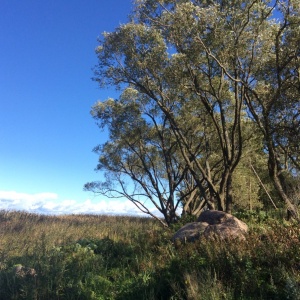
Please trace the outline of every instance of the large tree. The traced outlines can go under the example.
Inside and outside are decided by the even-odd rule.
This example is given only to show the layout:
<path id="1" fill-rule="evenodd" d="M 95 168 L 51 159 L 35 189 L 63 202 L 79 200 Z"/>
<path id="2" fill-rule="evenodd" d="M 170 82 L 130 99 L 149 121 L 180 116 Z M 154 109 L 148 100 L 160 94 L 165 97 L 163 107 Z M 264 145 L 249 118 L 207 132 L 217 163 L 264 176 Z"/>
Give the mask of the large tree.
<path id="1" fill-rule="evenodd" d="M 288 82 L 288 88 L 280 88 L 279 94 L 286 94 L 276 101 L 278 108 L 281 100 L 285 98 L 289 108 L 290 127 L 300 119 L 294 112 L 298 110 L 297 93 L 297 79 L 299 82 L 299 68 L 296 63 L 299 56 L 299 27 L 295 8 L 300 1 L 296 0 L 288 3 L 289 11 L 283 9 L 285 2 L 273 1 L 237 1 L 138 0 L 129 23 L 121 26 L 111 33 L 105 33 L 97 50 L 99 64 L 95 70 L 95 79 L 102 85 L 111 85 L 123 90 L 130 88 L 134 93 L 134 97 L 127 97 L 127 105 L 132 106 L 138 105 L 141 121 L 144 125 L 150 120 L 153 113 L 160 118 L 156 128 L 166 128 L 169 136 L 169 146 L 176 145 L 170 153 L 172 158 L 161 155 L 160 165 L 152 159 L 151 172 L 157 176 L 161 165 L 167 166 L 162 173 L 168 174 L 167 160 L 173 159 L 177 162 L 171 164 L 181 181 L 175 186 L 182 189 L 176 193 L 179 200 L 193 208 L 192 202 L 202 200 L 210 208 L 231 211 L 233 200 L 232 180 L 234 172 L 240 161 L 245 144 L 243 140 L 248 140 L 244 119 L 247 113 L 258 125 L 262 132 L 269 156 L 269 168 L 272 176 L 272 154 L 269 140 L 280 136 L 282 146 L 286 140 L 279 132 L 272 134 L 268 128 L 269 124 L 277 128 L 275 122 L 276 114 L 265 114 L 266 97 L 263 91 L 268 87 L 274 86 L 274 69 L 281 73 L 276 77 L 282 87 L 282 81 Z M 119 149 L 113 153 L 122 163 L 127 162 L 121 154 L 128 144 L 124 143 L 129 136 L 129 128 L 127 134 L 118 137 Z M 133 136 L 137 127 L 135 118 L 118 117 L 119 111 L 115 109 L 111 117 L 132 127 Z M 283 12 L 281 16 L 283 22 L 276 21 L 271 17 L 279 10 Z M 294 150 L 289 156 L 296 167 L 297 155 Z M 101 165 L 111 174 L 118 174 L 114 170 L 103 164 Z M 152 147 L 160 133 L 156 129 L 156 136 L 151 138 Z M 109 156 L 103 145 L 99 154 Z M 152 155 L 154 148 L 146 150 L 145 155 Z M 99 119 L 106 120 L 102 114 L 98 114 Z M 115 128 L 126 126 L 114 123 Z M 284 65 L 283 57 L 289 57 Z M 289 99 L 293 95 L 293 106 Z M 296 149 L 290 142 L 290 149 Z M 137 170 L 132 168 L 134 177 Z M 285 73 L 288 80 L 282 79 Z M 169 176 L 169 182 L 175 181 Z M 277 177 L 273 177 L 276 186 Z M 182 186 L 182 182 L 191 184 Z M 144 170 L 147 173 L 148 164 Z M 114 146 L 117 140 L 113 140 Z"/>
<path id="2" fill-rule="evenodd" d="M 300 1 L 296 0 L 290 1 L 275 1 L 272 8 L 278 19 L 276 22 L 271 22 L 267 31 L 268 35 L 264 36 L 253 48 L 252 69 L 243 71 L 247 76 L 243 83 L 246 89 L 246 101 L 249 108 L 249 114 L 259 127 L 263 135 L 266 153 L 268 154 L 268 166 L 269 174 L 273 182 L 278 195 L 295 217 L 299 220 L 290 197 L 291 186 L 287 183 L 299 176 L 300 167 L 299 163 L 300 151 L 299 145 L 300 139 L 300 82 L 299 78 L 300 68 Z"/>
<path id="3" fill-rule="evenodd" d="M 92 114 L 100 128 L 107 127 L 109 134 L 109 141 L 96 147 L 95 152 L 99 154 L 99 162 L 96 170 L 105 172 L 105 182 L 92 182 L 85 185 L 86 189 L 97 192 L 112 198 L 125 197 L 133 202 L 141 211 L 158 219 L 167 226 L 175 222 L 178 218 L 179 209 L 187 210 L 192 214 L 198 212 L 199 208 L 195 200 L 195 192 L 197 188 L 194 181 L 189 176 L 189 170 L 186 164 L 179 154 L 177 141 L 173 136 L 167 118 L 161 113 L 159 109 L 155 109 L 155 103 L 150 104 L 148 100 L 144 101 L 143 97 L 137 97 L 137 91 L 131 88 L 127 88 L 118 100 L 109 99 L 95 104 L 92 110 Z M 151 204 L 163 215 L 163 222 L 151 209 Z"/>

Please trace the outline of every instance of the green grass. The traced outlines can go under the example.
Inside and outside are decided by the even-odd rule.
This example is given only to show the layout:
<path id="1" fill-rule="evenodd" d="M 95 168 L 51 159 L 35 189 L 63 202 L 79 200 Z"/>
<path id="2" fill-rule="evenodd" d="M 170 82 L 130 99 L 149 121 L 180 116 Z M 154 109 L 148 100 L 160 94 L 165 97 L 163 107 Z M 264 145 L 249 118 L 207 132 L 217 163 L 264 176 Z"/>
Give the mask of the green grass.
<path id="1" fill-rule="evenodd" d="M 203 241 L 192 244 L 174 245 L 169 241 L 176 228 L 167 230 L 151 219 L 145 218 L 85 215 L 59 216 L 45 216 L 20 212 L 9 212 L 1 211 L 0 216 L 0 299 L 167 299 L 300 299 L 300 230 L 297 225 L 273 218 L 245 214 L 244 219 L 250 224 L 250 231 L 246 241 L 238 242 Z"/>

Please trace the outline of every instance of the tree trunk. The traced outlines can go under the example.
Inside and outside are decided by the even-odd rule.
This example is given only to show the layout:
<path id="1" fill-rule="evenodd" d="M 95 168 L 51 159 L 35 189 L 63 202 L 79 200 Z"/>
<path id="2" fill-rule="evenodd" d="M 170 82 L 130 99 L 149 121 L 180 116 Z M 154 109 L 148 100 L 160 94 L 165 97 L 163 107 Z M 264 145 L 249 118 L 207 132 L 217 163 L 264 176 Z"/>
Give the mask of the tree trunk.
<path id="1" fill-rule="evenodd" d="M 230 173 L 227 179 L 227 183 L 226 196 L 226 212 L 231 214 L 232 210 L 233 197 L 232 192 L 232 174 Z"/>
<path id="2" fill-rule="evenodd" d="M 274 184 L 274 186 L 279 196 L 286 206 L 288 211 L 289 211 L 295 220 L 300 223 L 300 219 L 297 210 L 291 201 L 287 194 L 286 187 L 285 189 L 284 183 L 284 179 L 280 168 L 279 163 L 276 158 L 276 152 L 275 147 L 274 147 L 272 142 L 268 142 L 269 154 L 268 166 L 269 170 L 269 174 Z"/>

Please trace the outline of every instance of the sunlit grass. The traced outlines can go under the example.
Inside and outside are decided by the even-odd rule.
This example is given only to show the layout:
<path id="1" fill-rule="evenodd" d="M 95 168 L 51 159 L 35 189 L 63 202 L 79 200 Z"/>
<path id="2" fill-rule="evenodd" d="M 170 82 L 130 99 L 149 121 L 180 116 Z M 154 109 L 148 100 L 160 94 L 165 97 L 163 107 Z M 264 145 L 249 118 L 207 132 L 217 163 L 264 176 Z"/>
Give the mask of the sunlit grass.
<path id="1" fill-rule="evenodd" d="M 173 245 L 170 240 L 175 228 L 167 230 L 154 220 L 146 218 L 111 216 L 83 215 L 48 216 L 19 212 L 10 212 L 0 211 L 0 299 L 192 299 L 300 299 L 300 230 L 297 225 L 273 218 L 258 220 L 259 216 L 251 216 L 250 232 L 246 240 L 238 242 L 202 241 L 191 244 Z"/>

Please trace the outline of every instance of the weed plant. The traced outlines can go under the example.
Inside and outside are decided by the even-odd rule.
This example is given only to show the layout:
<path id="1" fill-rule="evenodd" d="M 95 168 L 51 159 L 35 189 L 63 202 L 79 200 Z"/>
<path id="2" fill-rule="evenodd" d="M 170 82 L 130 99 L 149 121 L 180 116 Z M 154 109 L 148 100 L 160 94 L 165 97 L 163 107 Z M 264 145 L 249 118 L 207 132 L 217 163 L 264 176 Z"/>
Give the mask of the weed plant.
<path id="1" fill-rule="evenodd" d="M 300 230 L 297 225 L 277 219 L 251 215 L 250 231 L 246 241 L 212 241 L 204 240 L 189 244 L 171 243 L 170 239 L 177 227 L 167 230 L 151 219 L 145 218 L 86 215 L 48 216 L 19 212 L 0 211 L 0 299 L 89 299 L 205 299 L 300 299 Z"/>

